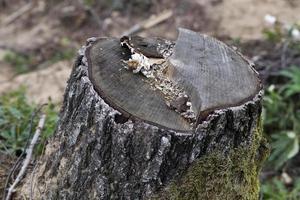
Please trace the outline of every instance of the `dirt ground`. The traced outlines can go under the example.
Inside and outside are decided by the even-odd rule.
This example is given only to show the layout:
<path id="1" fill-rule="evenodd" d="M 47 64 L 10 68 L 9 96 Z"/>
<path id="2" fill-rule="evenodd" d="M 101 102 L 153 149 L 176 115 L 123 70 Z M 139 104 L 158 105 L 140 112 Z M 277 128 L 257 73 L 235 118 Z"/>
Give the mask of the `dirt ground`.
<path id="1" fill-rule="evenodd" d="M 40 103 L 47 102 L 49 98 L 50 98 L 56 102 L 62 101 L 62 98 L 66 83 L 69 76 L 72 64 L 70 61 L 60 61 L 44 69 L 37 70 L 30 73 L 22 74 L 13 78 L 10 80 L 4 81 L 1 85 L 1 90 L 5 91 L 16 90 L 21 85 L 26 86 L 29 99 L 36 103 Z"/>
<path id="2" fill-rule="evenodd" d="M 249 40 L 258 39 L 262 38 L 262 31 L 265 26 L 264 17 L 267 13 L 274 16 L 281 21 L 288 24 L 292 24 L 296 22 L 300 22 L 300 1 L 296 0 L 225 0 L 221 3 L 210 9 L 209 15 L 214 19 L 220 22 L 219 25 L 219 30 L 221 34 L 227 35 L 233 38 L 240 38 L 244 40 Z"/>
<path id="3" fill-rule="evenodd" d="M 165 0 L 151 7 L 148 13 L 136 14 L 133 7 L 131 12 L 113 11 L 103 12 L 99 14 L 99 18 L 102 24 L 100 28 L 91 15 L 87 14 L 83 7 L 75 3 L 67 3 L 67 1 L 55 4 L 49 4 L 44 1 L 34 1 L 29 10 L 13 20 L 12 19 L 17 11 L 18 12 L 29 4 L 24 1 L 20 1 L 14 0 L 15 4 L 6 6 L 0 13 L 0 18 L 1 22 L 0 29 L 0 94 L 16 88 L 20 85 L 27 85 L 30 99 L 36 102 L 46 101 L 49 97 L 56 101 L 60 101 L 72 64 L 68 62 L 53 63 L 44 67 L 43 63 L 50 59 L 54 51 L 64 51 L 64 49 L 55 46 L 61 38 L 66 38 L 72 42 L 72 48 L 76 49 L 82 44 L 87 37 L 94 36 L 118 36 L 123 32 L 135 24 L 150 17 L 153 14 L 157 14 L 165 10 L 173 10 L 173 16 L 166 21 L 154 27 L 140 33 L 140 35 L 147 36 L 159 36 L 171 39 L 175 39 L 177 34 L 176 27 L 184 27 L 212 35 L 225 35 L 231 38 L 240 38 L 243 40 L 252 40 L 262 38 L 262 31 L 264 27 L 264 16 L 267 14 L 272 14 L 282 21 L 291 24 L 300 20 L 300 2 L 295 0 L 228 0 L 224 1 L 220 0 L 200 0 L 178 1 Z M 35 65 L 34 69 L 40 68 L 38 72 L 34 71 L 24 75 L 15 76 L 14 69 L 8 64 L 3 59 L 7 50 L 16 50 L 28 53 L 39 60 Z M 39 82 L 37 77 L 41 74 L 47 74 L 42 77 L 43 81 Z M 37 84 L 39 87 L 32 87 Z"/>

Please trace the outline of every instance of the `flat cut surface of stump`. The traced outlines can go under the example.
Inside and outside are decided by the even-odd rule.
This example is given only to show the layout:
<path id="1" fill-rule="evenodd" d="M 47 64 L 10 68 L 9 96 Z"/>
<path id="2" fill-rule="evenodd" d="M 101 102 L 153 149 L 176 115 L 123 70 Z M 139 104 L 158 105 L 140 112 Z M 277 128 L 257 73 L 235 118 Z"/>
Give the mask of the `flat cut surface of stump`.
<path id="1" fill-rule="evenodd" d="M 169 51 L 174 53 L 170 56 L 162 56 L 168 65 L 166 75 L 171 80 L 177 83 L 188 95 L 192 104 L 192 109 L 197 117 L 197 121 L 205 116 L 210 112 L 214 110 L 240 105 L 253 98 L 261 88 L 259 79 L 257 74 L 247 61 L 232 49 L 220 42 L 207 36 L 184 29 L 179 29 L 179 35 L 174 47 L 170 47 Z M 140 73 L 135 74 L 124 68 L 124 60 L 128 60 L 131 56 L 131 50 L 121 45 L 119 38 L 99 38 L 88 48 L 86 54 L 89 70 L 89 76 L 92 81 L 95 88 L 102 98 L 110 105 L 122 113 L 125 118 L 129 118 L 145 121 L 151 124 L 170 129 L 184 131 L 191 131 L 196 127 L 197 123 L 192 125 L 177 112 L 169 108 L 163 95 L 160 91 L 153 89 L 147 81 L 147 78 Z M 152 39 L 148 44 L 144 42 L 141 46 L 144 52 L 148 45 L 152 52 L 156 45 L 157 49 L 163 45 L 162 39 L 156 40 Z"/>
<path id="2" fill-rule="evenodd" d="M 258 93 L 261 88 L 260 81 L 257 73 L 241 55 L 221 42 L 211 37 L 204 35 L 185 29 L 180 29 L 178 38 L 175 47 L 174 52 L 170 58 L 171 65 L 173 68 L 171 76 L 186 88 L 191 96 L 193 104 L 198 110 L 196 111 L 199 117 L 203 113 L 205 113 L 218 109 L 240 105 L 252 99 Z"/>

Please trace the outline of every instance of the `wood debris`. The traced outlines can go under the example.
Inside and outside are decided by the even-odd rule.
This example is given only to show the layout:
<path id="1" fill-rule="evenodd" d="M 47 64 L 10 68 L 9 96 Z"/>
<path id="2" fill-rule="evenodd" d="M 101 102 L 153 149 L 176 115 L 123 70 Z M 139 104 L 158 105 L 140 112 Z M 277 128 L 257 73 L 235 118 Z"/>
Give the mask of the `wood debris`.
<path id="1" fill-rule="evenodd" d="M 145 56 L 142 52 L 130 45 L 129 41 L 130 37 L 123 37 L 121 40 L 121 46 L 124 46 L 130 49 L 131 53 L 131 58 L 128 60 L 123 60 L 124 66 L 126 69 L 130 70 L 135 74 L 140 73 L 148 79 L 146 81 L 150 84 L 152 89 L 158 90 L 162 93 L 168 107 L 178 113 L 192 125 L 196 122 L 196 117 L 195 113 L 192 108 L 192 104 L 190 98 L 187 94 L 182 87 L 180 87 L 177 83 L 173 81 L 167 76 L 167 72 L 169 64 L 166 59 L 152 58 Z"/>

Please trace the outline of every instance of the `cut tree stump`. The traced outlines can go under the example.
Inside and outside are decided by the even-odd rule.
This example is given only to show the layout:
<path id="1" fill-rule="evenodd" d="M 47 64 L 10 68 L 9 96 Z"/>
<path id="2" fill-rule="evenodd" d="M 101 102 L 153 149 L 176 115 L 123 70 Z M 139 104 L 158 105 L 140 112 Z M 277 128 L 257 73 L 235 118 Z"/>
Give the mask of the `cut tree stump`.
<path id="1" fill-rule="evenodd" d="M 57 128 L 54 136 L 49 142 L 43 155 L 34 171 L 28 174 L 20 190 L 23 195 L 37 199 L 169 199 L 259 199 L 259 172 L 268 153 L 268 147 L 262 135 L 261 124 L 261 112 L 262 88 L 258 75 L 249 62 L 234 50 L 213 38 L 184 29 L 179 29 L 179 36 L 175 42 L 157 38 L 142 38 L 137 36 L 118 38 L 91 38 L 80 51 L 67 86 Z"/>

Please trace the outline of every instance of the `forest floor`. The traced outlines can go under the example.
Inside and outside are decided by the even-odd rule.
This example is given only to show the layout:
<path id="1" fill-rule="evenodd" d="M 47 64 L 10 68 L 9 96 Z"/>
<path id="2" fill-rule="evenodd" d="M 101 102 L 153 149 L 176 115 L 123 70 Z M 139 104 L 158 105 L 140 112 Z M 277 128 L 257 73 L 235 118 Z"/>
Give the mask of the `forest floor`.
<path id="1" fill-rule="evenodd" d="M 284 46 L 272 44 L 264 38 L 263 31 L 266 27 L 264 20 L 266 14 L 272 15 L 286 24 L 292 24 L 300 21 L 300 2 L 296 0 L 243 0 L 190 0 L 186 1 L 174 0 L 167 0 L 159 1 L 155 0 L 141 1 L 133 0 L 131 4 L 126 1 L 103 1 L 94 5 L 90 5 L 95 1 L 58 1 L 34 0 L 30 1 L 12 0 L 0 6 L 0 95 L 24 85 L 27 87 L 27 94 L 31 102 L 44 103 L 50 98 L 55 102 L 61 102 L 68 77 L 70 73 L 77 49 L 83 44 L 87 38 L 95 36 L 118 36 L 139 22 L 149 19 L 153 15 L 157 15 L 167 10 L 173 12 L 172 16 L 165 21 L 151 28 L 140 32 L 141 36 L 155 36 L 176 40 L 178 26 L 182 27 L 217 37 L 230 45 L 235 45 L 250 59 L 257 63 L 257 68 L 266 84 L 271 84 L 274 76 L 283 68 L 290 65 L 300 65 L 300 53 L 290 49 L 285 52 L 285 62 L 283 67 L 282 52 Z M 3 158 L 0 162 L 0 183 L 4 182 L 6 170 L 11 162 Z M 93 16 L 93 12 L 100 13 Z"/>

